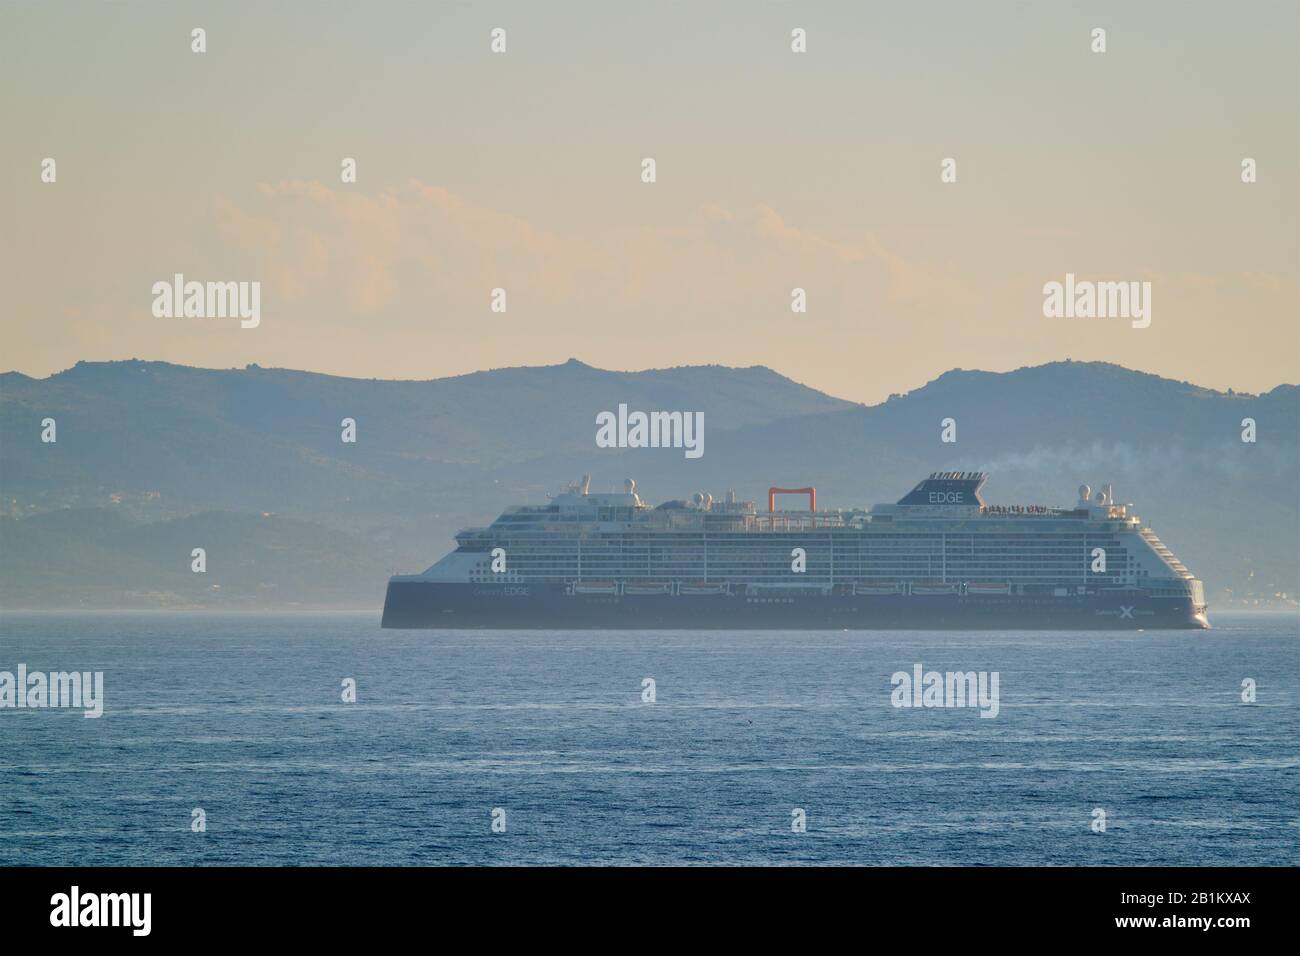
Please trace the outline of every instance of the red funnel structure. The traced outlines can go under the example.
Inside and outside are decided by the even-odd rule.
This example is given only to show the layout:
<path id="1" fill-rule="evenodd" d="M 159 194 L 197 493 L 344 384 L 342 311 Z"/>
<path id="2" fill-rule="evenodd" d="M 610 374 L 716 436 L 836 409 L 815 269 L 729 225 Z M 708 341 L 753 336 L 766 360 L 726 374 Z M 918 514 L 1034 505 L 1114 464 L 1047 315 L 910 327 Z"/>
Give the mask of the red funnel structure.
<path id="1" fill-rule="evenodd" d="M 775 512 L 775 498 L 777 494 L 807 494 L 809 497 L 809 511 L 815 513 L 816 509 L 816 492 L 815 488 L 811 487 L 792 489 L 787 488 L 771 487 L 769 490 L 769 513 Z"/>

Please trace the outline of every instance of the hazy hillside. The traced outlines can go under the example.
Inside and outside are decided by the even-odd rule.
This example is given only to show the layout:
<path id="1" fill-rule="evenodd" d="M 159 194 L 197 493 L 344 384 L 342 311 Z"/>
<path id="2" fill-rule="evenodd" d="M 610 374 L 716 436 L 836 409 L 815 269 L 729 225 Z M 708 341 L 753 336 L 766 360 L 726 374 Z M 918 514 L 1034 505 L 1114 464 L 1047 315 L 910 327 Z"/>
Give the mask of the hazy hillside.
<path id="1" fill-rule="evenodd" d="M 544 453 L 581 452 L 593 446 L 595 413 L 625 402 L 635 409 L 706 409 L 710 429 L 725 429 L 851 406 L 790 381 L 765 368 L 696 367 L 629 373 L 602 371 L 573 360 L 561 366 L 497 370 L 426 382 L 360 380 L 275 369 L 207 370 L 150 362 L 85 363 L 40 381 L 11 372 L 0 377 L 0 482 L 9 515 L 72 504 L 108 504 L 112 495 L 121 494 L 129 510 L 146 515 L 176 515 L 207 508 L 310 512 L 323 508 L 345 509 L 362 501 L 379 502 L 419 481 L 452 486 L 477 479 L 482 469 L 531 460 Z M 58 443 L 39 444 L 39 421 L 48 415 L 58 422 Z M 345 417 L 357 421 L 358 442 L 342 444 L 340 423 Z"/>
<path id="2" fill-rule="evenodd" d="M 769 484 L 816 485 L 824 508 L 895 500 L 929 470 L 987 469 L 989 500 L 1068 504 L 1078 483 L 1113 483 L 1221 600 L 1226 596 L 1300 591 L 1300 389 L 1288 384 L 1260 397 L 1225 394 L 1105 364 L 1065 362 L 1001 373 L 954 370 L 906 395 L 869 407 L 838 401 L 763 368 L 696 367 L 629 373 L 602 371 L 573 360 L 561 366 L 496 370 L 429 382 L 368 381 L 273 369 L 209 370 L 135 361 L 84 364 L 41 381 L 12 373 L 0 377 L 0 522 L 0 604 L 12 606 L 379 604 L 388 572 L 423 568 L 448 548 L 457 527 L 486 523 L 508 505 L 538 500 L 588 471 L 598 491 L 633 476 L 651 501 L 730 488 L 761 501 Z M 635 409 L 703 411 L 706 454 L 689 461 L 679 449 L 597 449 L 594 416 L 623 402 Z M 209 549 L 208 575 L 189 573 L 189 552 L 198 545 Z M 339 421 L 349 416 L 358 422 L 358 443 L 341 443 Z M 58 443 L 40 443 L 40 420 L 57 419 Z M 1258 442 L 1242 443 L 1240 422 L 1256 419 Z M 945 417 L 957 422 L 956 444 L 939 440 Z"/>
<path id="3" fill-rule="evenodd" d="M 140 523 L 113 508 L 62 509 L 22 520 L 0 517 L 0 577 L 4 606 L 88 608 L 119 607 L 246 607 L 252 604 L 366 607 L 375 604 L 373 575 L 387 567 L 388 555 L 373 543 L 317 524 L 281 517 L 210 511 L 189 517 Z M 204 575 L 191 572 L 191 551 L 198 546 L 206 550 L 207 566 Z"/>

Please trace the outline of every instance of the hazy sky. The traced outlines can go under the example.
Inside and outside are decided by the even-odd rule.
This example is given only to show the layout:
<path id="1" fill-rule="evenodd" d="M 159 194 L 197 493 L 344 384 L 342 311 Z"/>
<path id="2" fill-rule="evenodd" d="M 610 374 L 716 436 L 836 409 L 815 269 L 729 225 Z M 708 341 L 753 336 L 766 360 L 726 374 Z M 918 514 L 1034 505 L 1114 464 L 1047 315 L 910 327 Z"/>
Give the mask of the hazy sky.
<path id="1" fill-rule="evenodd" d="M 0 8 L 0 251 L 5 285 L 0 367 L 43 376 L 84 359 L 148 358 L 212 367 L 256 363 L 367 377 L 428 378 L 499 366 L 580 360 L 619 370 L 706 363 L 766 366 L 842 397 L 872 402 L 956 367 L 1001 370 L 1063 358 L 1106 360 L 1209 386 L 1257 391 L 1300 380 L 1300 3 L 1276 3 L 600 2 L 5 2 Z M 261 326 L 243 330 L 236 319 L 155 318 L 151 285 L 180 272 L 188 279 L 261 281 Z M 1152 282 L 1151 327 L 1136 330 L 1127 319 L 1045 319 L 1042 286 L 1071 272 L 1081 279 Z M 808 313 L 791 313 L 791 288 L 807 289 Z M 507 289 L 508 312 L 489 311 L 492 288 Z M 342 158 L 357 159 L 357 183 L 340 182 Z M 957 183 L 939 182 L 944 157 L 957 160 Z M 1257 160 L 1258 183 L 1241 182 L 1242 158 Z M 492 28 L 506 29 L 507 53 L 490 52 Z M 808 53 L 790 52 L 793 28 L 806 29 Z M 641 183 L 642 158 L 656 159 L 658 182 Z M 191 53 L 192 28 L 206 29 L 207 53 Z M 1106 28 L 1107 53 L 1091 52 L 1093 27 Z M 57 160 L 57 182 L 41 182 L 43 158 Z"/>

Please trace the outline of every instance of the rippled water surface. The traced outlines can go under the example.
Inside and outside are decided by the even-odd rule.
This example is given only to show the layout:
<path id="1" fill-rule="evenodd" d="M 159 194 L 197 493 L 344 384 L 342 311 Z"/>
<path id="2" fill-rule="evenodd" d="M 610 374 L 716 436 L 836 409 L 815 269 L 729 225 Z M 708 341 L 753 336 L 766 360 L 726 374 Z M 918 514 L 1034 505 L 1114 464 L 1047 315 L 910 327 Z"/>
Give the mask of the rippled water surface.
<path id="1" fill-rule="evenodd" d="M 376 614 L 236 615 L 111 613 L 0 615 L 0 670 L 103 671 L 106 712 L 97 720 L 73 710 L 0 709 L 0 864 L 896 864 L 1300 864 L 1300 622 L 1295 615 L 1216 615 L 1210 632 L 853 632 L 412 632 L 379 630 Z M 890 675 L 919 663 L 927 670 L 999 672 L 1000 710 L 991 720 L 972 709 L 894 708 Z M 340 701 L 344 677 L 357 681 L 357 703 Z M 1257 682 L 1257 702 L 1241 702 L 1243 679 Z M 807 833 L 791 832 L 795 807 L 806 812 Z M 191 832 L 193 809 L 205 810 L 207 831 Z M 492 833 L 493 809 L 505 810 L 506 833 Z M 655 680 L 656 702 L 641 701 L 645 677 Z M 1106 833 L 1090 829 L 1097 807 L 1106 811 Z"/>

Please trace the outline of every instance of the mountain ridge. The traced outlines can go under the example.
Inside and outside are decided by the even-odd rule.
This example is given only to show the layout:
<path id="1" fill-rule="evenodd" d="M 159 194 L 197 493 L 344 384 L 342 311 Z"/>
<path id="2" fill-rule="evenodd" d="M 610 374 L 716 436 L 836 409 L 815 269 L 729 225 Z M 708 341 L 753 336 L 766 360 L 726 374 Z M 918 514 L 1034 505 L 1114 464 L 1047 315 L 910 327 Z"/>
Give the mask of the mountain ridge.
<path id="1" fill-rule="evenodd" d="M 1113 483 L 1218 597 L 1300 591 L 1295 542 L 1300 538 L 1300 387 L 1284 383 L 1263 394 L 1222 392 L 1109 363 L 1064 360 L 1002 372 L 954 369 L 874 405 L 838 400 L 765 367 L 689 366 L 634 372 L 605 371 L 572 359 L 559 365 L 518 367 L 429 380 L 354 379 L 292 369 L 208 369 L 139 360 L 81 363 L 40 380 L 14 372 L 0 374 L 0 545 L 19 558 L 5 563 L 0 607 L 39 599 L 42 588 L 69 601 L 90 588 L 102 597 L 123 580 L 97 568 L 117 556 L 139 576 L 152 566 L 181 605 L 214 598 L 172 572 L 188 573 L 189 551 L 177 537 L 198 525 L 168 524 L 156 536 L 88 521 L 84 539 L 98 557 L 75 561 L 77 539 L 31 517 L 71 508 L 114 509 L 137 524 L 168 523 L 216 512 L 257 540 L 263 588 L 235 575 L 217 602 L 270 599 L 291 605 L 378 602 L 389 569 L 419 570 L 445 552 L 459 527 L 485 524 L 509 505 L 534 502 L 585 472 L 599 489 L 633 475 L 650 501 L 730 488 L 761 502 L 769 485 L 817 485 L 822 503 L 859 507 L 899 498 L 922 475 L 937 470 L 990 470 L 989 501 L 1063 501 L 1079 483 Z M 594 445 L 595 414 L 623 403 L 641 410 L 703 411 L 705 455 L 689 461 L 680 449 L 599 449 Z M 313 551 L 327 541 L 350 557 L 323 562 Z M 58 421 L 57 443 L 38 440 L 45 416 Z M 1257 420 L 1258 442 L 1241 442 L 1242 419 Z M 340 442 L 343 418 L 357 421 L 357 443 Z M 942 441 L 943 421 L 955 421 L 956 443 Z M 148 580 L 131 581 L 133 594 L 155 594 Z M 300 575 L 302 566 L 322 568 L 319 582 Z M 241 523 L 265 514 L 287 519 L 278 523 Z M 136 546 L 138 540 L 154 540 L 156 553 Z"/>
<path id="2" fill-rule="evenodd" d="M 400 384 L 425 384 L 475 379 L 501 373 L 550 371 L 564 369 L 579 369 L 611 375 L 633 376 L 651 373 L 668 373 L 686 370 L 723 370 L 731 372 L 761 372 L 848 405 L 870 407 L 888 402 L 892 398 L 906 396 L 959 376 L 1006 376 L 1033 370 L 1049 370 L 1068 367 L 1106 369 L 1180 385 L 1209 394 L 1232 397 L 1259 397 L 1284 389 L 1300 389 L 1298 383 L 1280 383 L 1265 392 L 1251 393 L 1230 388 L 1224 391 L 1107 361 L 1063 359 L 1004 370 L 952 368 L 907 392 L 896 393 L 876 404 L 843 399 L 792 378 L 767 365 L 733 366 L 716 363 L 654 367 L 636 370 L 603 369 L 571 356 L 566 362 L 544 365 L 502 366 L 424 379 L 387 379 L 346 375 L 278 366 L 263 366 L 257 363 L 226 367 L 194 366 L 154 359 L 79 360 L 74 365 L 42 377 L 31 376 L 16 370 L 0 372 L 0 385 L 11 377 L 28 383 L 47 382 L 86 368 L 108 368 L 116 366 L 141 366 L 203 372 L 227 372 L 250 371 L 282 373 L 342 381 Z"/>

